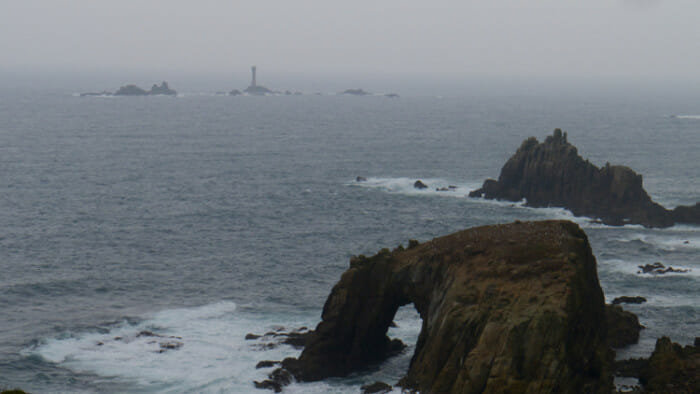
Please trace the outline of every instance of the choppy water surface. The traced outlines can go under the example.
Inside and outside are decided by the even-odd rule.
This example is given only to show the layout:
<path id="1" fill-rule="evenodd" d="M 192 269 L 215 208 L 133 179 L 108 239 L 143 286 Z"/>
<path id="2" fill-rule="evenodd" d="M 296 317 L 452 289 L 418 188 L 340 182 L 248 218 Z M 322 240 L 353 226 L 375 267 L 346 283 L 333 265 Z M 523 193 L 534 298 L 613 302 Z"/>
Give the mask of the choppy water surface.
<path id="1" fill-rule="evenodd" d="M 700 227 L 684 226 L 651 230 L 636 226 L 617 228 L 594 224 L 560 209 L 532 209 L 516 204 L 469 199 L 464 196 L 488 177 L 496 177 L 501 166 L 527 136 L 543 139 L 555 126 L 565 129 L 581 154 L 600 166 L 606 162 L 626 164 L 644 175 L 645 186 L 655 200 L 671 207 L 700 200 L 700 123 L 694 103 L 681 100 L 517 97 L 459 99 L 310 96 L 276 97 L 216 97 L 212 96 L 81 98 L 66 94 L 1 95 L 0 99 L 0 387 L 19 387 L 38 392 L 255 392 L 251 381 L 263 378 L 268 370 L 255 368 L 256 362 L 298 355 L 289 345 L 265 350 L 261 341 L 245 341 L 245 334 L 316 326 L 324 300 L 354 254 L 368 254 L 415 239 L 423 241 L 472 226 L 513 221 L 565 218 L 577 221 L 589 235 L 599 264 L 599 275 L 608 301 L 619 295 L 643 295 L 650 301 L 629 307 L 645 326 L 640 344 L 622 352 L 622 356 L 648 355 L 657 336 L 669 335 L 677 342 L 688 343 L 700 333 Z M 378 380 L 394 383 L 406 370 L 412 351 L 350 378 L 290 386 L 289 392 L 358 392 L 361 384 Z M 414 345 L 421 322 L 411 307 L 401 309 L 390 334 Z M 688 274 L 639 275 L 637 265 L 656 262 L 692 270 Z M 180 348 L 160 351 L 166 338 L 182 343 Z M 411 186 L 419 178 L 432 187 L 420 192 Z M 435 192 L 434 187 L 456 185 L 455 192 Z M 364 184 L 353 182 L 357 175 L 368 177 Z M 162 337 L 138 336 L 146 330 Z"/>

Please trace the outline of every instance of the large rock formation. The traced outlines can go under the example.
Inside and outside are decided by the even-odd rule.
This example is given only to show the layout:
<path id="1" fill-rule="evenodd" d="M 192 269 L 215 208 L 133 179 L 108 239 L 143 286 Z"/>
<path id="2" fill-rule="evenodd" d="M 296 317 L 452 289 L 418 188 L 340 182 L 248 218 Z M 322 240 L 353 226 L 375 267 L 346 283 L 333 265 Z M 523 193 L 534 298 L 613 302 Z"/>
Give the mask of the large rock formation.
<path id="1" fill-rule="evenodd" d="M 653 354 L 648 358 L 641 358 L 616 361 L 616 373 L 621 376 L 638 378 L 643 387 L 642 393 L 666 393 L 691 394 L 700 393 L 700 337 L 696 338 L 694 345 L 688 345 L 684 347 L 671 341 L 668 337 L 658 338 Z"/>
<path id="2" fill-rule="evenodd" d="M 657 340 L 655 348 L 645 367 L 641 370 L 640 381 L 648 393 L 700 393 L 700 337 L 695 339 L 694 347 L 690 345 L 683 347 L 673 342 L 667 337 L 662 337 Z"/>
<path id="3" fill-rule="evenodd" d="M 352 259 L 350 267 L 334 287 L 323 308 L 322 320 L 307 341 L 305 350 L 298 359 L 283 360 L 282 367 L 301 381 L 313 381 L 335 376 L 343 376 L 381 361 L 396 349 L 396 340 L 392 341 L 385 335 L 399 306 L 413 303 L 423 322 L 407 375 L 399 383 L 401 387 L 432 393 L 527 392 L 572 392 L 609 393 L 612 385 L 611 369 L 612 353 L 606 345 L 606 319 L 603 294 L 597 278 L 596 262 L 585 234 L 577 225 L 563 220 L 477 227 L 420 244 L 412 243 L 408 249 L 383 250 L 373 257 L 360 256 Z M 283 370 L 277 370 L 270 377 L 274 379 Z"/>
<path id="4" fill-rule="evenodd" d="M 516 201 L 526 199 L 526 205 L 534 207 L 562 207 L 570 210 L 574 215 L 591 217 L 600 219 L 603 223 L 612 225 L 639 224 L 649 227 L 667 227 L 677 223 L 700 224 L 700 203 L 690 207 L 679 207 L 671 211 L 652 201 L 642 186 L 642 176 L 625 166 L 613 166 L 606 164 L 603 168 L 599 168 L 578 155 L 577 149 L 567 141 L 567 135 L 558 129 L 541 144 L 533 137 L 526 139 L 517 151 L 504 165 L 498 180 L 487 179 L 481 188 L 470 193 L 470 197 Z"/>

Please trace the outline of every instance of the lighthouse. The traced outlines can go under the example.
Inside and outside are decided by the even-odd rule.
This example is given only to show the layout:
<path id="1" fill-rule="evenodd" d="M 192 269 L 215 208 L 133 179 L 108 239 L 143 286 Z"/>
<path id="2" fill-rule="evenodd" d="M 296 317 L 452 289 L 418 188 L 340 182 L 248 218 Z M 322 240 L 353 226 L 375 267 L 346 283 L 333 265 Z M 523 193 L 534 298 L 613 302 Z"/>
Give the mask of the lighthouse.
<path id="1" fill-rule="evenodd" d="M 273 92 L 265 87 L 257 85 L 256 76 L 257 67 L 252 65 L 251 69 L 252 77 L 251 82 L 249 87 L 245 89 L 245 92 L 251 95 L 264 95 L 269 94 Z"/>

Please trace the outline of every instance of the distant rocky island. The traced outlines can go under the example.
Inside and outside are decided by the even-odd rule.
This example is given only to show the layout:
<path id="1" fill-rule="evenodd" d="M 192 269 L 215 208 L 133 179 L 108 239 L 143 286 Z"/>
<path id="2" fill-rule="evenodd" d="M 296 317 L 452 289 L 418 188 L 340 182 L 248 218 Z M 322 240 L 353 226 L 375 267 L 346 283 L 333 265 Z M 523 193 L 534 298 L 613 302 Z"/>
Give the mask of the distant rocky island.
<path id="1" fill-rule="evenodd" d="M 355 89 L 347 89 L 340 94 L 347 95 L 363 96 L 370 95 L 371 93 L 365 91 L 362 89 L 359 88 Z"/>
<path id="2" fill-rule="evenodd" d="M 497 180 L 489 179 L 485 181 L 480 189 L 471 192 L 468 196 L 517 202 L 525 199 L 528 207 L 560 207 L 568 209 L 576 216 L 585 216 L 600 220 L 603 224 L 614 225 L 639 224 L 648 227 L 668 227 L 677 223 L 700 224 L 700 203 L 690 206 L 680 206 L 672 210 L 667 209 L 652 200 L 644 189 L 642 183 L 642 176 L 625 166 L 607 164 L 600 169 L 579 155 L 576 147 L 567 141 L 567 134 L 558 128 L 540 144 L 534 136 L 526 139 L 514 155 L 505 163 Z"/>
<path id="3" fill-rule="evenodd" d="M 176 91 L 170 88 L 167 82 L 163 81 L 160 85 L 154 84 L 148 91 L 133 84 L 126 85 L 121 87 L 114 93 L 106 91 L 95 93 L 97 92 L 81 93 L 80 97 L 91 96 L 137 96 L 160 95 L 166 95 L 173 96 L 178 95 Z"/>
<path id="4" fill-rule="evenodd" d="M 614 350 L 637 342 L 642 328 L 636 316 L 617 305 L 606 305 L 597 275 L 596 261 L 586 235 L 576 224 L 566 221 L 516 222 L 510 224 L 476 227 L 425 242 L 409 241 L 408 248 L 384 249 L 372 257 L 356 256 L 326 299 L 320 322 L 313 331 L 285 334 L 284 340 L 305 348 L 299 357 L 258 363 L 258 368 L 278 367 L 271 372 L 267 380 L 255 382 L 256 387 L 280 391 L 294 379 L 305 382 L 345 376 L 368 368 L 406 349 L 401 340 L 388 338 L 387 332 L 399 307 L 413 303 L 422 320 L 422 326 L 407 374 L 394 385 L 410 392 L 437 393 L 527 392 L 568 393 L 612 393 L 614 374 L 639 378 L 648 392 L 697 392 L 700 387 L 700 338 L 691 346 L 683 348 L 661 337 L 651 358 L 614 361 Z M 370 386 L 388 392 L 392 385 L 378 382 Z M 256 340 L 259 336 L 249 334 L 245 339 Z"/>
<path id="5" fill-rule="evenodd" d="M 338 94 L 342 95 L 363 96 L 375 96 L 375 94 L 366 91 L 360 88 L 355 88 L 357 89 L 348 89 Z M 387 93 L 382 95 L 385 97 L 390 98 L 399 98 L 400 96 L 396 93 Z"/>

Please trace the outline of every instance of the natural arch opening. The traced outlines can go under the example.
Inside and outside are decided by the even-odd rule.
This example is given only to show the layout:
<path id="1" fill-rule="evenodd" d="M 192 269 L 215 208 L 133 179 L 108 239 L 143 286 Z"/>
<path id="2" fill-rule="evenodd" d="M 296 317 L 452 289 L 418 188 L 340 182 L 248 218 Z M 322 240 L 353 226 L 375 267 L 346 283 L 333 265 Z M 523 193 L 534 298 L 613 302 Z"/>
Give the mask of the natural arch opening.
<path id="1" fill-rule="evenodd" d="M 403 306 L 399 307 L 393 319 L 393 323 L 386 332 L 390 340 L 398 339 L 404 343 L 407 347 L 399 354 L 389 358 L 382 362 L 380 371 L 372 374 L 372 380 L 396 383 L 402 379 L 408 372 L 411 360 L 414 357 L 416 346 L 423 322 L 413 303 L 410 303 Z"/>

